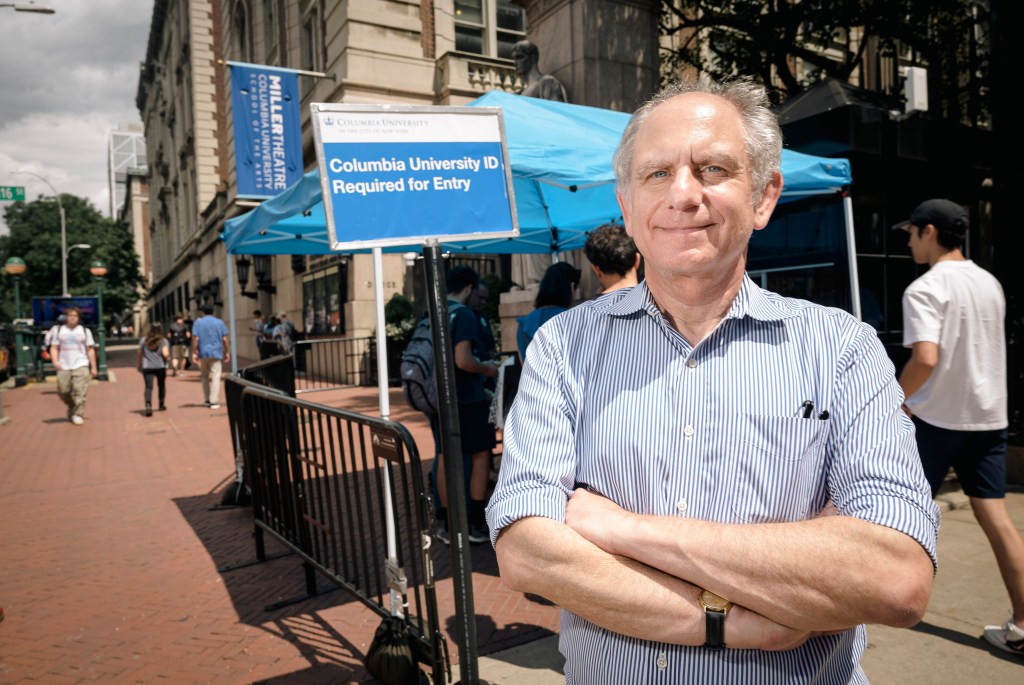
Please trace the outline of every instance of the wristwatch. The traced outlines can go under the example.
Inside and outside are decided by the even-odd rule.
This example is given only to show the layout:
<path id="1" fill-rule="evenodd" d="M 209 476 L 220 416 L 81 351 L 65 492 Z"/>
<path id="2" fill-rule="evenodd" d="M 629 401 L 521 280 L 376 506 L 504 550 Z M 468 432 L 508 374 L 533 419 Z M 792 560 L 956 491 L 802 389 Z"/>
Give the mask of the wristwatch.
<path id="1" fill-rule="evenodd" d="M 707 590 L 702 590 L 699 596 L 699 603 L 705 612 L 706 622 L 706 640 L 704 647 L 711 649 L 720 649 L 725 647 L 724 634 L 725 618 L 733 603 Z"/>

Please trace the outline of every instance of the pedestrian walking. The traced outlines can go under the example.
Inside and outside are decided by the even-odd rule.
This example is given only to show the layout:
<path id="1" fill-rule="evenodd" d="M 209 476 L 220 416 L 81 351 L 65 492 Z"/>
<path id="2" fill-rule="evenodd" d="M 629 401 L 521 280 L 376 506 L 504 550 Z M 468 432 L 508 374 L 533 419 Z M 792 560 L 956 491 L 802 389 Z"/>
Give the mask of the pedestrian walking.
<path id="1" fill-rule="evenodd" d="M 137 368 L 143 375 L 145 387 L 144 396 L 146 417 L 152 416 L 152 397 L 154 379 L 158 387 L 158 407 L 160 411 L 166 410 L 165 402 L 166 392 L 166 371 L 170 355 L 170 344 L 165 337 L 160 323 L 153 323 L 149 332 L 140 342 L 137 355 Z"/>
<path id="2" fill-rule="evenodd" d="M 222 364 L 230 361 L 229 331 L 223 321 L 213 315 L 213 307 L 202 307 L 202 314 L 192 326 L 192 359 L 199 367 L 200 377 L 205 405 L 211 409 L 220 409 L 219 400 L 222 368 Z"/>
<path id="3" fill-rule="evenodd" d="M 73 306 L 65 311 L 66 323 L 55 326 L 50 335 L 50 350 L 51 360 L 57 373 L 57 386 L 58 394 L 67 407 L 67 417 L 74 425 L 82 425 L 90 379 L 99 377 L 96 356 L 96 345 L 91 331 L 80 324 L 80 310 Z"/>
<path id="4" fill-rule="evenodd" d="M 906 395 L 904 409 L 916 425 L 916 440 L 933 497 L 937 494 L 950 468 L 954 470 L 976 518 L 990 542 L 1011 602 L 1011 616 L 1001 625 L 985 626 L 985 640 L 1002 650 L 1024 657 L 1024 541 L 1009 515 L 1005 504 L 1008 413 L 1004 291 L 996 278 L 962 254 L 969 223 L 966 209 L 947 199 L 930 199 L 915 207 L 909 219 L 892 227 L 909 233 L 909 245 L 915 264 L 928 264 L 929 270 L 906 287 L 902 301 L 904 325 L 903 346 L 911 349 L 911 356 L 898 379 Z"/>
<path id="5" fill-rule="evenodd" d="M 250 331 L 255 332 L 255 342 L 257 353 L 257 357 L 261 360 L 265 358 L 263 348 L 265 343 L 264 336 L 264 331 L 266 324 L 266 317 L 262 314 L 261 310 L 258 309 L 253 311 L 253 322 L 250 326 Z"/>
<path id="6" fill-rule="evenodd" d="M 279 311 L 276 316 L 277 322 L 273 330 L 273 339 L 276 343 L 280 354 L 287 355 L 291 355 L 295 345 L 295 330 L 294 326 L 284 311 Z"/>
<path id="7" fill-rule="evenodd" d="M 171 349 L 171 376 L 185 375 L 185 368 L 188 357 L 191 338 L 190 328 L 184 320 L 184 315 L 180 313 L 175 316 L 175 321 L 170 325 L 168 333 Z"/>

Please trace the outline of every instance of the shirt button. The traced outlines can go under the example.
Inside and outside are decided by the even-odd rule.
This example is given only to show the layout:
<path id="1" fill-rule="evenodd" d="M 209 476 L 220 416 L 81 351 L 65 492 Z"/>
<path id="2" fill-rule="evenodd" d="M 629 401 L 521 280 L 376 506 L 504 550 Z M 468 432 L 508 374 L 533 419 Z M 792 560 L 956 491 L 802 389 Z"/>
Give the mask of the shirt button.
<path id="1" fill-rule="evenodd" d="M 684 429 L 684 435 L 688 438 L 692 437 L 694 435 L 695 431 L 693 427 L 689 425 L 687 425 Z"/>
<path id="2" fill-rule="evenodd" d="M 667 668 L 667 660 L 666 655 L 663 653 L 659 655 L 659 656 L 656 662 L 658 668 L 663 670 Z"/>
<path id="3" fill-rule="evenodd" d="M 697 364 L 698 364 L 696 359 L 692 357 L 688 359 L 687 364 L 686 362 L 687 367 L 691 369 L 696 368 Z"/>
<path id="4" fill-rule="evenodd" d="M 676 507 L 677 511 L 681 513 L 685 512 L 688 507 L 688 502 L 684 499 L 682 499 L 677 502 Z"/>

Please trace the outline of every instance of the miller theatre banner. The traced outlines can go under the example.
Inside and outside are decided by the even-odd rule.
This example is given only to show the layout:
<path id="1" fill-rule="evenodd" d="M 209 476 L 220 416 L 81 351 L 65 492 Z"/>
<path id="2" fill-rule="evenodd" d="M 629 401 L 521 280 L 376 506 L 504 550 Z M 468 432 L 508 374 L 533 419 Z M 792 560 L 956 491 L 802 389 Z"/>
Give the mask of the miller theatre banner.
<path id="1" fill-rule="evenodd" d="M 226 62 L 230 67 L 238 197 L 267 198 L 279 194 L 301 178 L 304 171 L 301 144 L 300 99 L 297 73 L 291 70 L 268 66 L 233 62 Z"/>

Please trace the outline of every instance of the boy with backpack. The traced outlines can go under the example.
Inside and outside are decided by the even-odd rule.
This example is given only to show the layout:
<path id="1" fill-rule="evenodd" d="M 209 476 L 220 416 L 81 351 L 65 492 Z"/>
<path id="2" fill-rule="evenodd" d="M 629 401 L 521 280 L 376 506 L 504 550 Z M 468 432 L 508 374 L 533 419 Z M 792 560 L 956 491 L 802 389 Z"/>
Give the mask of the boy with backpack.
<path id="1" fill-rule="evenodd" d="M 484 517 L 489 479 L 491 450 L 496 446 L 495 427 L 488 421 L 490 398 L 484 388 L 484 380 L 498 376 L 497 364 L 478 360 L 480 350 L 478 317 L 466 304 L 480 282 L 478 272 L 467 266 L 457 266 L 450 270 L 446 278 L 449 318 L 455 368 L 455 387 L 457 400 L 464 472 L 468 477 L 466 492 L 468 498 L 469 542 L 476 544 L 489 542 L 489 532 Z M 420 322 L 403 357 L 402 370 L 403 381 L 410 404 L 428 415 L 435 442 L 435 458 L 432 470 L 437 537 L 448 545 L 450 540 L 447 522 L 448 495 L 444 475 L 436 394 L 428 320 Z"/>

